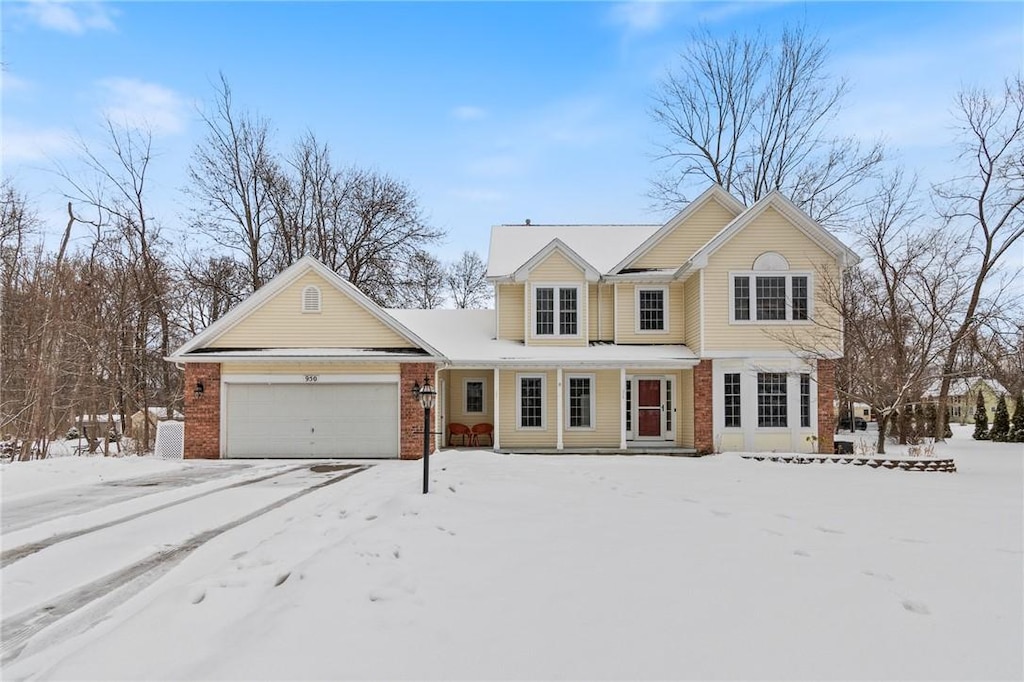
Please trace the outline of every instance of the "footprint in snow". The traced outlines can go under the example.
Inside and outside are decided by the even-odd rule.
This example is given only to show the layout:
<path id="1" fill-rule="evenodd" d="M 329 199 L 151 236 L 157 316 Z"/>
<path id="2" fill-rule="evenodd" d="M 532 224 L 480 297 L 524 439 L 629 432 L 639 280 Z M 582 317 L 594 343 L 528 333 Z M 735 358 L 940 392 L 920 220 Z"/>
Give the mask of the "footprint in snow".
<path id="1" fill-rule="evenodd" d="M 927 541 L 915 538 L 896 538 L 897 541 L 912 544 L 928 544 Z"/>
<path id="2" fill-rule="evenodd" d="M 367 521 L 372 521 L 378 518 L 378 516 L 376 515 L 369 515 L 365 517 L 366 522 Z"/>
<path id="3" fill-rule="evenodd" d="M 911 600 L 904 600 L 901 602 L 904 609 L 912 613 L 920 615 L 930 615 L 930 611 L 927 606 L 927 605 L 922 602 Z"/>
<path id="4" fill-rule="evenodd" d="M 891 575 L 884 573 L 877 573 L 873 571 L 865 569 L 861 571 L 863 575 L 886 581 L 891 581 L 895 579 Z"/>
<path id="5" fill-rule="evenodd" d="M 830 528 L 822 526 L 817 526 L 816 528 L 819 532 L 831 534 L 845 534 L 845 531 Z"/>
<path id="6" fill-rule="evenodd" d="M 450 535 L 453 536 L 455 535 L 455 532 L 447 529 L 444 527 L 439 525 L 435 528 L 441 532 L 445 532 Z"/>
<path id="7" fill-rule="evenodd" d="M 196 605 L 202 602 L 206 598 L 206 593 L 205 589 L 200 589 L 195 591 L 194 591 L 190 597 L 191 604 Z"/>
<path id="8" fill-rule="evenodd" d="M 769 534 L 775 536 L 782 537 L 783 533 L 767 528 L 761 528 L 761 531 L 767 534 Z"/>
<path id="9" fill-rule="evenodd" d="M 732 515 L 731 512 L 722 511 L 718 510 L 711 510 L 711 513 L 716 516 L 721 517 L 728 517 Z"/>
<path id="10" fill-rule="evenodd" d="M 806 551 L 801 549 L 797 549 L 792 552 L 794 555 L 802 557 L 811 557 L 810 553 Z"/>
<path id="11" fill-rule="evenodd" d="M 680 499 L 684 502 L 689 503 L 700 503 L 700 500 L 695 499 L 687 497 L 683 497 Z"/>
<path id="12" fill-rule="evenodd" d="M 274 587 L 278 587 L 288 580 L 291 574 L 290 572 L 286 572 L 279 575 L 275 581 Z"/>

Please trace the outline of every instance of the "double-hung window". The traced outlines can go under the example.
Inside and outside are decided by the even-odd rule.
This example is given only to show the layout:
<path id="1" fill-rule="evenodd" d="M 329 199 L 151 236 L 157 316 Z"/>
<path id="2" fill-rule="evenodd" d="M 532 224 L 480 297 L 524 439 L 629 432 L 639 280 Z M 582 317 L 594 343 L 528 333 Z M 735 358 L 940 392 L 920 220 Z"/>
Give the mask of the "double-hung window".
<path id="1" fill-rule="evenodd" d="M 587 429 L 594 428 L 595 398 L 593 375 L 566 375 L 566 403 L 568 407 L 566 423 L 566 427 L 572 429 Z"/>
<path id="2" fill-rule="evenodd" d="M 724 376 L 724 427 L 741 427 L 741 398 L 740 373 L 726 373 Z"/>
<path id="3" fill-rule="evenodd" d="M 536 336 L 578 336 L 578 313 L 579 288 L 575 286 L 538 286 L 534 288 L 535 314 L 535 323 L 534 328 Z"/>
<path id="4" fill-rule="evenodd" d="M 787 413 L 787 377 L 786 373 L 759 372 L 757 376 L 758 406 L 758 427 L 784 427 L 788 426 Z"/>
<path id="5" fill-rule="evenodd" d="M 465 398 L 464 411 L 465 414 L 481 414 L 485 412 L 484 380 L 480 379 L 464 379 L 464 394 Z"/>
<path id="6" fill-rule="evenodd" d="M 545 393 L 546 385 L 545 374 L 518 374 L 517 379 L 517 399 L 516 408 L 518 429 L 545 429 Z"/>
<path id="7" fill-rule="evenodd" d="M 667 287 L 637 287 L 636 304 L 637 318 L 636 331 L 641 332 L 663 332 L 668 329 L 667 318 Z"/>
<path id="8" fill-rule="evenodd" d="M 772 273 L 733 273 L 730 277 L 732 312 L 731 321 L 781 322 L 788 321 L 808 321 L 810 313 L 810 276 L 806 274 Z"/>
<path id="9" fill-rule="evenodd" d="M 800 426 L 806 428 L 811 426 L 810 391 L 810 374 L 806 373 L 799 374 L 800 382 Z"/>

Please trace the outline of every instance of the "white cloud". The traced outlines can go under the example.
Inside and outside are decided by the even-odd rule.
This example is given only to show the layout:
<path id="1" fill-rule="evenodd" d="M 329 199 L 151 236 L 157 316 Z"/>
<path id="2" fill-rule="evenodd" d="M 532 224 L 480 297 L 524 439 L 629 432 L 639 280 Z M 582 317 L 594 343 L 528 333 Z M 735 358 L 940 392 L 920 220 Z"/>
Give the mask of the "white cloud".
<path id="1" fill-rule="evenodd" d="M 91 30 L 115 30 L 113 19 L 116 12 L 108 5 L 98 2 L 69 2 L 65 0 L 29 0 L 28 4 L 21 6 L 21 14 L 42 28 L 60 32 L 79 35 Z"/>
<path id="2" fill-rule="evenodd" d="M 609 13 L 609 19 L 615 24 L 622 25 L 630 32 L 638 33 L 655 31 L 665 24 L 669 17 L 668 6 L 665 2 L 646 0 L 631 0 L 633 1 L 613 5 Z"/>
<path id="3" fill-rule="evenodd" d="M 484 118 L 487 112 L 483 108 L 467 105 L 462 105 L 454 108 L 451 113 L 457 119 L 465 121 L 478 120 Z"/>
<path id="4" fill-rule="evenodd" d="M 31 89 L 33 84 L 27 80 L 6 72 L 0 72 L 0 91 L 7 93 L 8 92 L 26 91 Z"/>
<path id="5" fill-rule="evenodd" d="M 104 92 L 104 98 L 108 103 L 102 110 L 104 115 L 114 123 L 139 128 L 149 128 L 155 135 L 179 133 L 183 131 L 186 123 L 186 100 L 173 90 L 160 85 L 129 78 L 108 78 L 97 82 Z"/>
<path id="6" fill-rule="evenodd" d="M 72 136 L 68 131 L 55 128 L 32 129 L 22 127 L 14 123 L 10 123 L 5 126 L 3 133 L 2 159 L 5 165 L 14 162 L 33 162 L 46 161 L 67 152 L 73 148 Z"/>

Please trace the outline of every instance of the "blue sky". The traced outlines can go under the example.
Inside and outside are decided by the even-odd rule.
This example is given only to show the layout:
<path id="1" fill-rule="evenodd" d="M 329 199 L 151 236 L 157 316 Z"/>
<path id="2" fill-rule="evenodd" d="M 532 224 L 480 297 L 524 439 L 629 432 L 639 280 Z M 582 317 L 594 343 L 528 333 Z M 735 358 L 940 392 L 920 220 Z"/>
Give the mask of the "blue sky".
<path id="1" fill-rule="evenodd" d="M 36 201 L 51 230 L 62 228 L 62 185 L 49 170 L 55 161 L 73 166 L 73 136 L 100 141 L 103 111 L 120 121 L 149 123 L 156 134 L 152 171 L 153 209 L 171 240 L 184 240 L 182 188 L 190 151 L 203 132 L 195 108 L 210 100 L 219 71 L 229 78 L 238 105 L 270 119 L 280 151 L 307 129 L 331 145 L 336 161 L 372 167 L 404 179 L 415 189 L 430 220 L 450 233 L 438 254 L 450 259 L 466 248 L 485 254 L 490 225 L 520 221 L 589 223 L 658 222 L 667 216 L 651 211 L 646 197 L 657 130 L 646 114 L 651 92 L 698 21 L 715 32 L 777 30 L 782 24 L 802 20 L 830 41 L 832 72 L 849 79 L 851 90 L 834 132 L 872 139 L 882 135 L 899 158 L 931 181 L 950 173 L 949 112 L 953 96 L 962 83 L 993 87 L 1024 65 L 1024 3 L 750 2 L 570 3 L 126 2 L 3 2 L 2 7 L 2 94 L 3 172 Z"/>

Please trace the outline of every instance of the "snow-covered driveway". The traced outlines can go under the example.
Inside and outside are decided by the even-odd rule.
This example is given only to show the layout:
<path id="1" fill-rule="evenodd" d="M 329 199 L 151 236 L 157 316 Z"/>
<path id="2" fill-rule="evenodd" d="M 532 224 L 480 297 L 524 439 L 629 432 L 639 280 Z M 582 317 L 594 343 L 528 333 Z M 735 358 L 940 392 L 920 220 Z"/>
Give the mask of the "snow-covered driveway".
<path id="1" fill-rule="evenodd" d="M 3 679 L 317 680 L 340 679 L 1020 679 L 1024 673 L 1024 548 L 1024 473 L 1021 446 L 959 440 L 942 446 L 957 457 L 957 474 L 891 471 L 828 465 L 758 463 L 727 455 L 709 458 L 500 456 L 481 452 L 446 452 L 432 458 L 432 493 L 419 495 L 419 463 L 387 462 L 304 495 L 211 538 L 150 584 L 98 599 L 90 614 L 65 619 L 37 632 L 3 670 Z M 53 545 L 3 568 L 4 619 L 13 614 L 7 603 L 51 605 L 86 583 L 75 576 L 104 553 L 177 540 L 152 537 L 132 522 L 117 525 L 119 542 L 83 544 L 73 553 Z M 178 513 L 163 532 L 203 533 L 224 520 L 211 508 L 190 519 Z M 51 599 L 29 584 L 47 574 L 68 589 Z"/>

